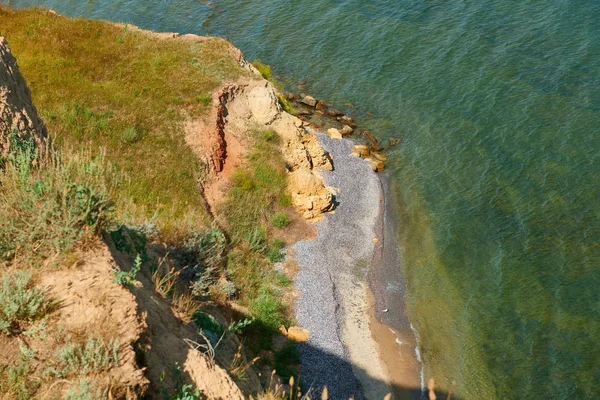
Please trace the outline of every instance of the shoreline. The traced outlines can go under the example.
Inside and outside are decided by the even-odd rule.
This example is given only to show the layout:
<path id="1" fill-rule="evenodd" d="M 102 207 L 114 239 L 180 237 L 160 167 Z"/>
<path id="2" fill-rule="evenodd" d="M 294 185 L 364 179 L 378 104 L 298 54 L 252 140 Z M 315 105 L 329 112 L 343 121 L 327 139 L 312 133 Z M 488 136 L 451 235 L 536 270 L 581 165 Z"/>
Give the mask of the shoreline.
<path id="1" fill-rule="evenodd" d="M 296 261 L 301 268 L 295 281 L 299 296 L 296 306 L 296 315 L 299 325 L 311 331 L 308 341 L 300 345 L 302 371 L 301 380 L 319 395 L 323 386 L 328 385 L 329 399 L 366 399 L 383 399 L 390 392 L 393 399 L 420 399 L 419 369 L 415 359 L 400 352 L 399 341 L 409 346 L 411 336 L 378 322 L 383 319 L 375 310 L 393 299 L 386 297 L 382 289 L 385 283 L 376 278 L 384 275 L 385 245 L 386 192 L 381 176 L 372 172 L 369 162 L 350 155 L 354 142 L 346 139 L 332 139 L 318 132 L 319 143 L 333 156 L 334 171 L 323 171 L 322 175 L 327 185 L 336 189 L 336 210 L 316 224 L 317 236 L 313 241 L 300 241 L 293 246 Z M 393 304 L 391 308 L 404 309 Z"/>

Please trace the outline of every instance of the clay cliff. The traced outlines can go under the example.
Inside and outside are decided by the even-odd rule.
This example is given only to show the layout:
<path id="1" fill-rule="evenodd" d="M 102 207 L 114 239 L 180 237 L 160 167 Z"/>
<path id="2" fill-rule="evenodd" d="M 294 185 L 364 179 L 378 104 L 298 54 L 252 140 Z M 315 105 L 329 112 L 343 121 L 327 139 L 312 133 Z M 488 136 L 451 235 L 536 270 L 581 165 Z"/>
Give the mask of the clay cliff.
<path id="1" fill-rule="evenodd" d="M 16 59 L 12 54 L 10 47 L 4 37 L 0 37 L 0 154 L 6 156 L 10 149 L 10 144 L 9 135 L 15 134 L 21 137 L 34 138 L 38 142 L 46 138 L 47 134 L 46 129 L 43 122 L 38 115 L 37 111 L 32 101 L 30 91 L 26 84 L 24 79 L 19 70 Z"/>

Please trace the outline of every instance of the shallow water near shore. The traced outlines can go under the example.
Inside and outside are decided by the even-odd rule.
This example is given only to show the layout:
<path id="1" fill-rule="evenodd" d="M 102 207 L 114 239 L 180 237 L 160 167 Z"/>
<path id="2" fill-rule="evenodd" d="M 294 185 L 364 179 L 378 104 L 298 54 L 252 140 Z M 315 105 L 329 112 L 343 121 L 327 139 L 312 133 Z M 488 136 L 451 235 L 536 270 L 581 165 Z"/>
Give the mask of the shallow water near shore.
<path id="1" fill-rule="evenodd" d="M 384 1 L 367 3 L 356 0 L 285 1 L 281 2 L 237 1 L 158 0 L 96 1 L 17 0 L 1 2 L 15 7 L 41 5 L 65 14 L 132 23 L 147 29 L 217 35 L 230 39 L 250 59 L 259 59 L 274 66 L 274 72 L 289 79 L 291 84 L 306 80 L 306 92 L 331 101 L 360 120 L 381 138 L 401 136 L 404 142 L 391 150 L 387 170 L 398 198 L 400 255 L 408 281 L 408 312 L 420 338 L 427 379 L 433 376 L 445 391 L 456 381 L 455 396 L 466 399 L 592 398 L 600 392 L 600 271 L 600 4 L 596 1 L 563 2 L 455 1 Z"/>

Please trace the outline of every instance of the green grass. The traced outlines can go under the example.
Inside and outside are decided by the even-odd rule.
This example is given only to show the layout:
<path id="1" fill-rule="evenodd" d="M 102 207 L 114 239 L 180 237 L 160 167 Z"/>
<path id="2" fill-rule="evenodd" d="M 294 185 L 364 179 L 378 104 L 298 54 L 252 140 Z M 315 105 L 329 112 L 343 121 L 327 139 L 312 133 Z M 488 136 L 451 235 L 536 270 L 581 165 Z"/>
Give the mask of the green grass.
<path id="1" fill-rule="evenodd" d="M 280 261 L 283 242 L 269 237 L 266 227 L 276 215 L 281 215 L 284 208 L 290 205 L 290 198 L 287 189 L 287 179 L 284 160 L 279 149 L 279 137 L 273 130 L 253 133 L 254 147 L 243 166 L 234 171 L 231 190 L 222 207 L 221 214 L 225 217 L 233 248 L 227 258 L 227 272 L 238 290 L 238 301 L 248 307 L 253 317 L 268 331 L 276 331 L 280 325 L 286 323 L 285 315 L 287 308 L 281 299 L 282 284 L 278 273 L 273 266 L 273 262 Z"/>
<path id="2" fill-rule="evenodd" d="M 196 117 L 208 113 L 211 93 L 225 81 L 249 74 L 238 65 L 228 43 L 218 38 L 210 38 L 200 42 L 152 37 L 133 30 L 101 21 L 63 18 L 42 10 L 13 11 L 0 5 L 0 34 L 6 37 L 32 93 L 33 100 L 59 147 L 90 145 L 94 148 L 105 147 L 108 162 L 127 177 L 112 188 L 111 197 L 116 201 L 116 213 L 124 219 L 142 221 L 158 212 L 155 221 L 165 236 L 179 238 L 189 232 L 190 228 L 206 225 L 210 220 L 198 192 L 198 182 L 204 175 L 205 167 L 185 144 L 183 123 L 187 116 Z"/>

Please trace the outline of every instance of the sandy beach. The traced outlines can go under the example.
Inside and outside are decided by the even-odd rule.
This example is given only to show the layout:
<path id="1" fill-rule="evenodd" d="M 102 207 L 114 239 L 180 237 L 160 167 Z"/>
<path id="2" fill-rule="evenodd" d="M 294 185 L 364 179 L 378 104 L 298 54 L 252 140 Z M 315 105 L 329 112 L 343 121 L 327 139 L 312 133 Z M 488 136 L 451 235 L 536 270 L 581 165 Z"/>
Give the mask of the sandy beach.
<path id="1" fill-rule="evenodd" d="M 386 278 L 395 270 L 399 269 L 397 250 L 387 249 L 395 246 L 395 233 L 387 232 L 395 228 L 386 209 L 386 180 L 372 172 L 368 162 L 350 155 L 353 143 L 348 140 L 330 139 L 327 135 L 317 134 L 319 141 L 332 156 L 335 171 L 322 171 L 326 184 L 336 190 L 336 210 L 315 225 L 318 234 L 314 240 L 297 242 L 293 249 L 300 271 L 296 278 L 296 287 L 300 296 L 296 305 L 296 315 L 299 325 L 311 331 L 309 340 L 301 346 L 302 381 L 318 393 L 327 385 L 330 399 L 383 399 L 389 392 L 397 399 L 420 399 L 420 367 L 414 354 L 415 341 L 411 331 L 407 330 L 402 285 L 386 286 Z M 391 235 L 386 247 L 385 234 Z"/>

